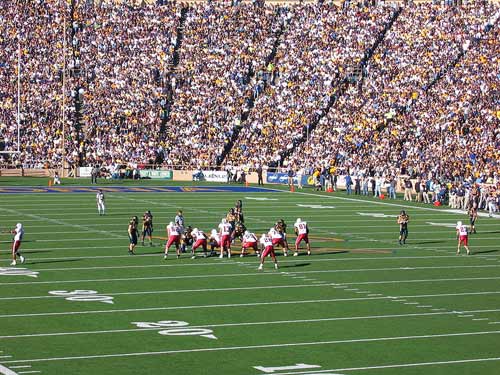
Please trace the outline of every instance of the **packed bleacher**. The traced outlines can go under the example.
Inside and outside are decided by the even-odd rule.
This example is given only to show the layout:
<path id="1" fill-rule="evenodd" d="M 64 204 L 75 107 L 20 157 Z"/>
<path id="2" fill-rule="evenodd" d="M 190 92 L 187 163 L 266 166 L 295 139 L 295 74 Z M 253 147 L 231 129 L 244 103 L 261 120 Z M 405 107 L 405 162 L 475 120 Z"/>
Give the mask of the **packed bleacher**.
<path id="1" fill-rule="evenodd" d="M 244 165 L 280 165 L 296 169 L 332 166 L 354 174 L 401 175 L 443 177 L 449 180 L 470 178 L 498 179 L 500 141 L 498 3 L 470 1 L 458 6 L 427 3 L 368 6 L 353 1 L 343 6 L 329 2 L 266 5 L 262 2 L 210 1 L 185 4 L 162 1 L 156 4 L 45 0 L 36 2 L 20 2 L 0 10 L 0 138 L 6 151 L 22 151 L 2 157 L 2 164 L 29 167 L 68 168 L 72 166 L 127 164 L 156 164 L 187 169 Z M 21 52 L 20 67 L 20 142 L 17 138 L 17 69 L 19 48 Z"/>

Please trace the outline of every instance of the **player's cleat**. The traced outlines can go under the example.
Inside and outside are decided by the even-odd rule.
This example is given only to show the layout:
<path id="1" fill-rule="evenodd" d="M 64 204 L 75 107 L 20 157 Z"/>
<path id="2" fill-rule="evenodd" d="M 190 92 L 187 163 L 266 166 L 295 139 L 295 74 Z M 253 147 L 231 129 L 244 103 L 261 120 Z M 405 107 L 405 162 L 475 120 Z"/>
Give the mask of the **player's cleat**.
<path id="1" fill-rule="evenodd" d="M 274 263 L 274 268 L 276 269 L 280 268 L 278 266 L 278 263 Z"/>
<path id="2" fill-rule="evenodd" d="M 231 251 L 228 251 L 228 258 L 231 258 Z"/>
<path id="3" fill-rule="evenodd" d="M 263 269 L 263 265 L 261 263 L 258 268 L 258 270 L 262 270 Z"/>
<path id="4" fill-rule="evenodd" d="M 288 256 L 288 252 L 286 250 L 284 253 L 285 258 L 286 257 Z"/>
<path id="5" fill-rule="evenodd" d="M 196 257 L 194 254 L 191 258 L 191 259 L 195 259 Z"/>
<path id="6" fill-rule="evenodd" d="M 150 247 L 153 247 L 153 243 L 151 241 L 150 243 Z"/>
<path id="7" fill-rule="evenodd" d="M 128 250 L 128 254 L 131 255 L 132 255 L 132 251 L 130 250 Z"/>
<path id="8" fill-rule="evenodd" d="M 22 264 L 25 263 L 25 258 L 22 256 L 20 256 L 20 260 Z"/>
<path id="9" fill-rule="evenodd" d="M 400 239 L 399 241 L 399 245 L 402 245 L 402 241 Z"/>
<path id="10" fill-rule="evenodd" d="M 470 251 L 468 249 L 467 254 L 468 255 L 470 255 Z"/>
<path id="11" fill-rule="evenodd" d="M 307 251 L 307 255 L 311 255 L 311 251 Z"/>
<path id="12" fill-rule="evenodd" d="M 222 252 L 219 256 L 219 258 L 221 258 L 222 260 L 223 256 L 223 254 Z"/>
<path id="13" fill-rule="evenodd" d="M 180 259 L 180 255 L 178 253 L 177 255 L 177 259 Z"/>
<path id="14" fill-rule="evenodd" d="M 17 263 L 16 260 L 13 260 L 10 265 L 12 266 L 16 266 Z"/>
<path id="15" fill-rule="evenodd" d="M 294 252 L 293 256 L 298 256 L 299 255 L 298 252 Z"/>
<path id="16" fill-rule="evenodd" d="M 241 258 L 245 256 L 244 255 L 243 253 L 241 254 L 240 255 Z"/>
<path id="17" fill-rule="evenodd" d="M 164 257 L 165 261 L 167 259 L 168 255 L 169 254 L 165 254 Z"/>
<path id="18" fill-rule="evenodd" d="M 142 246 L 145 246 L 145 244 L 143 240 L 141 243 Z"/>

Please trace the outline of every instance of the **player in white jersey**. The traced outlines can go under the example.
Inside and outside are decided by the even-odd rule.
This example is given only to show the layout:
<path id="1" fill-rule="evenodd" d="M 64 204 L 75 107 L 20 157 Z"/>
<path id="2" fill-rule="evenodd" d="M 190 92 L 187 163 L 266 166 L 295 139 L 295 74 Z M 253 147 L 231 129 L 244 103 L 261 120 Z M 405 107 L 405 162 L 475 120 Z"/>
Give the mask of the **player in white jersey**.
<path id="1" fill-rule="evenodd" d="M 295 251 L 294 256 L 298 256 L 298 252 L 299 246 L 301 241 L 304 241 L 306 243 L 307 251 L 307 255 L 311 255 L 311 250 L 309 241 L 308 237 L 309 229 L 307 223 L 308 222 L 303 221 L 299 218 L 298 217 L 294 225 L 294 230 L 297 236 L 295 244 Z"/>
<path id="2" fill-rule="evenodd" d="M 272 240 L 273 246 L 275 247 L 279 245 L 283 248 L 284 256 L 288 256 L 288 251 L 287 246 L 285 242 L 284 235 L 278 231 L 275 227 L 271 227 L 268 233 Z"/>
<path id="3" fill-rule="evenodd" d="M 252 248 L 259 257 L 260 252 L 258 250 L 258 240 L 255 234 L 248 231 L 245 231 L 243 235 L 242 243 L 242 247 L 240 257 L 242 257 L 246 255 L 246 249 Z"/>
<path id="4" fill-rule="evenodd" d="M 192 259 L 195 259 L 195 250 L 199 247 L 201 246 L 203 250 L 203 254 L 206 259 L 207 255 L 207 237 L 205 233 L 197 228 L 194 228 L 191 233 L 195 241 L 192 246 Z"/>
<path id="5" fill-rule="evenodd" d="M 180 256 L 180 241 L 181 235 L 180 230 L 178 225 L 173 222 L 170 222 L 167 226 L 167 230 L 168 240 L 165 247 L 165 252 L 164 259 L 167 259 L 170 246 L 173 244 L 175 245 L 176 249 L 177 258 L 181 257 Z"/>
<path id="6" fill-rule="evenodd" d="M 105 198 L 103 193 L 102 190 L 98 190 L 98 191 L 96 195 L 96 201 L 97 205 L 98 213 L 100 216 L 105 215 Z"/>
<path id="7" fill-rule="evenodd" d="M 265 259 L 270 254 L 274 262 L 274 265 L 275 269 L 278 269 L 278 263 L 276 258 L 272 241 L 271 237 L 267 234 L 262 234 L 260 241 L 264 249 L 260 258 L 260 264 L 258 268 L 258 270 L 262 270 Z"/>
<path id="8" fill-rule="evenodd" d="M 225 219 L 222 219 L 222 220 L 218 227 L 219 227 L 220 241 L 220 258 L 223 258 L 224 254 L 224 251 L 227 251 L 229 259 L 231 256 L 231 239 L 232 227 L 230 223 Z"/>
<path id="9" fill-rule="evenodd" d="M 21 223 L 17 223 L 15 229 L 14 229 L 10 232 L 14 235 L 12 247 L 12 261 L 11 265 L 14 266 L 17 264 L 16 259 L 18 256 L 22 264 L 23 263 L 25 262 L 25 258 L 20 254 L 19 250 L 24 234 L 24 229 Z"/>
<path id="10" fill-rule="evenodd" d="M 209 238 L 209 243 L 211 250 L 211 254 L 209 255 L 213 256 L 217 254 L 215 252 L 215 248 L 221 247 L 220 246 L 220 242 L 221 242 L 219 234 L 216 229 L 212 229 L 211 232 L 211 234 Z"/>
<path id="11" fill-rule="evenodd" d="M 470 256 L 470 251 L 468 247 L 468 230 L 467 226 L 463 225 L 461 221 L 458 221 L 457 224 L 456 228 L 458 244 L 457 249 L 457 255 L 459 255 L 461 246 L 462 244 L 466 250 L 468 256 L 469 254 Z"/>

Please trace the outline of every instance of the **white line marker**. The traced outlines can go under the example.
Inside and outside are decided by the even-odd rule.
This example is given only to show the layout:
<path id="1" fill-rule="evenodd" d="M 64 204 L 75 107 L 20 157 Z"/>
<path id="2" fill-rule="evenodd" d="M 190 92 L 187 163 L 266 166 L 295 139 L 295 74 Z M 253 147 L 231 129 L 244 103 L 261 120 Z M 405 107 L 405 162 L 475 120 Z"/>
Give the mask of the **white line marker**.
<path id="1" fill-rule="evenodd" d="M 29 365 L 16 365 L 14 366 L 8 366 L 12 369 L 28 368 L 30 368 L 33 366 Z"/>
<path id="2" fill-rule="evenodd" d="M 475 321 L 485 321 L 490 319 L 488 318 L 475 318 L 471 320 Z"/>
<path id="3" fill-rule="evenodd" d="M 341 368 L 325 370 L 318 370 L 311 372 L 310 371 L 304 372 L 294 372 L 282 373 L 279 375 L 316 375 L 324 373 L 339 372 L 353 371 L 370 370 L 382 369 L 397 368 L 405 368 L 426 366 L 447 365 L 451 364 L 468 363 L 473 363 L 493 361 L 500 361 L 500 357 L 495 357 L 491 358 L 483 358 L 467 359 L 459 360 L 441 361 L 429 362 L 411 363 L 388 365 L 371 366 L 367 367 L 345 368 Z"/>
<path id="4" fill-rule="evenodd" d="M 2 355 L 1 354 L 0 359 L 3 358 L 10 358 L 13 356 L 9 355 Z"/>
<path id="5" fill-rule="evenodd" d="M 403 304 L 408 305 L 417 305 L 420 303 L 416 302 L 406 302 Z"/>
<path id="6" fill-rule="evenodd" d="M 489 322 L 489 324 L 500 324 L 500 322 Z"/>
<path id="7" fill-rule="evenodd" d="M 463 318 L 473 317 L 475 315 L 466 314 L 468 315 L 457 315 L 458 317 Z"/>
<path id="8" fill-rule="evenodd" d="M 430 305 L 421 305 L 417 306 L 417 308 L 429 308 L 433 306 Z"/>
<path id="9" fill-rule="evenodd" d="M 20 374 L 28 374 L 37 373 L 41 373 L 41 371 L 38 371 L 34 370 L 32 371 L 22 371 L 17 373 Z"/>
<path id="10" fill-rule="evenodd" d="M 62 357 L 42 358 L 38 358 L 22 360 L 7 361 L 3 363 L 45 362 L 70 360 L 68 361 L 87 359 L 110 358 L 147 356 L 158 355 L 164 355 L 182 353 L 217 352 L 230 351 L 250 350 L 268 348 L 298 347 L 305 346 L 331 345 L 349 343 L 358 343 L 375 342 L 394 341 L 409 340 L 428 339 L 450 337 L 474 336 L 500 334 L 500 331 L 481 331 L 479 332 L 468 332 L 440 334 L 388 337 L 351 339 L 327 341 L 307 342 L 287 343 L 256 345 L 227 347 L 209 348 L 202 348 L 178 350 L 147 352 L 120 353 L 112 354 L 104 354 L 84 356 Z"/>
<path id="11" fill-rule="evenodd" d="M 5 375 L 18 375 L 17 373 L 4 366 L 1 363 L 0 366 L 0 374 Z"/>

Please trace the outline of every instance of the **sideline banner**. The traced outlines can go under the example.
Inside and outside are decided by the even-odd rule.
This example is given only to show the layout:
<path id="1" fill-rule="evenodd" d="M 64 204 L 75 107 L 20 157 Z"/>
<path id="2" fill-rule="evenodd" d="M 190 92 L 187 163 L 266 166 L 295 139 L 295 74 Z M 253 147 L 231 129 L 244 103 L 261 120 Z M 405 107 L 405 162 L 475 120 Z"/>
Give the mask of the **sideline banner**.
<path id="1" fill-rule="evenodd" d="M 146 169 L 142 170 L 139 170 L 140 176 L 142 178 L 159 179 L 172 180 L 173 176 L 173 172 L 170 170 L 159 170 Z"/>
<path id="2" fill-rule="evenodd" d="M 92 167 L 79 167 L 79 171 L 78 176 L 81 177 L 91 177 L 91 175 Z"/>
<path id="3" fill-rule="evenodd" d="M 280 172 L 268 172 L 266 176 L 266 182 L 269 183 L 284 184 L 288 184 L 288 176 L 286 173 Z M 309 184 L 309 180 L 307 175 L 303 175 L 301 179 L 302 185 L 307 185 Z M 295 185 L 298 185 L 298 176 L 294 176 L 293 179 Z"/>
<path id="4" fill-rule="evenodd" d="M 225 171 L 202 171 L 204 181 L 213 182 L 227 182 L 227 172 Z"/>

